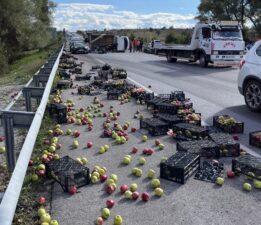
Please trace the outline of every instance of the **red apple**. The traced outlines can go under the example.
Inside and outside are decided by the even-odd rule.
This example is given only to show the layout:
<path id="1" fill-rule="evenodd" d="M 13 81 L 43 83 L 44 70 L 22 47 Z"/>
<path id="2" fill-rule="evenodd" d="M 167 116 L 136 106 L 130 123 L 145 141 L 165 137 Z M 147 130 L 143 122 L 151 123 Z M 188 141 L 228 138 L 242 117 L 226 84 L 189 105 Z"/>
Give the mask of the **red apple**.
<path id="1" fill-rule="evenodd" d="M 103 113 L 103 117 L 107 117 L 107 113 Z"/>
<path id="2" fill-rule="evenodd" d="M 2 142 L 6 139 L 5 138 L 4 136 L 0 136 L 0 142 Z"/>
<path id="3" fill-rule="evenodd" d="M 105 182 L 107 179 L 107 175 L 105 174 L 100 176 L 100 180 L 101 182 Z"/>
<path id="4" fill-rule="evenodd" d="M 132 199 L 134 200 L 138 199 L 140 195 L 139 192 L 136 191 L 132 193 Z"/>
<path id="5" fill-rule="evenodd" d="M 148 149 L 144 149 L 143 152 L 143 154 L 147 155 L 148 153 Z"/>
<path id="6" fill-rule="evenodd" d="M 88 128 L 89 131 L 92 131 L 93 127 L 94 126 L 89 125 Z"/>
<path id="7" fill-rule="evenodd" d="M 85 110 L 82 108 L 81 107 L 79 111 L 82 112 Z"/>
<path id="8" fill-rule="evenodd" d="M 74 133 L 74 137 L 79 137 L 80 136 L 80 132 L 79 131 L 75 131 Z"/>
<path id="9" fill-rule="evenodd" d="M 34 160 L 29 160 L 29 164 L 27 165 L 32 166 L 34 162 L 32 161 Z"/>
<path id="10" fill-rule="evenodd" d="M 136 132 L 137 129 L 133 127 L 131 128 L 131 132 Z"/>
<path id="11" fill-rule="evenodd" d="M 110 199 L 106 201 L 106 205 L 108 209 L 109 207 L 109 209 L 113 207 L 115 203 L 114 200 Z"/>
<path id="12" fill-rule="evenodd" d="M 231 171 L 227 171 L 227 176 L 228 178 L 232 178 L 235 177 L 235 173 L 234 172 L 230 170 Z"/>
<path id="13" fill-rule="evenodd" d="M 40 205 L 44 205 L 46 202 L 46 201 L 45 197 L 41 196 L 38 200 L 38 202 Z"/>
<path id="14" fill-rule="evenodd" d="M 133 147 L 132 150 L 133 155 L 134 154 L 138 152 L 138 148 L 137 147 Z"/>
<path id="15" fill-rule="evenodd" d="M 106 191 L 108 194 L 112 194 L 115 190 L 114 186 L 110 185 L 106 186 Z"/>
<path id="16" fill-rule="evenodd" d="M 154 152 L 154 150 L 152 149 L 148 149 L 147 151 L 147 155 L 152 155 Z"/>
<path id="17" fill-rule="evenodd" d="M 44 145 L 49 145 L 50 143 L 51 142 L 47 139 L 44 139 L 43 142 Z"/>
<path id="18" fill-rule="evenodd" d="M 91 148 L 93 145 L 93 143 L 92 142 L 88 142 L 87 144 L 87 148 Z"/>
<path id="19" fill-rule="evenodd" d="M 120 116 L 120 112 L 117 112 L 117 116 Z"/>
<path id="20" fill-rule="evenodd" d="M 123 127 L 123 130 L 127 130 L 128 129 L 128 125 L 125 124 Z"/>
<path id="21" fill-rule="evenodd" d="M 45 170 L 39 170 L 35 173 L 40 177 L 44 177 L 45 175 Z"/>
<path id="22" fill-rule="evenodd" d="M 77 187 L 75 186 L 71 186 L 69 189 L 69 193 L 72 195 L 76 193 L 77 191 Z"/>
<path id="23" fill-rule="evenodd" d="M 142 200 L 145 202 L 147 202 L 150 198 L 150 197 L 149 193 L 145 192 L 143 192 L 141 196 Z"/>
<path id="24" fill-rule="evenodd" d="M 160 140 L 156 139 L 158 140 L 155 140 L 155 144 L 156 146 L 160 145 L 161 141 L 160 143 Z"/>
<path id="25" fill-rule="evenodd" d="M 125 193 L 128 189 L 128 186 L 125 184 L 121 186 L 120 189 L 121 193 Z"/>
<path id="26" fill-rule="evenodd" d="M 57 143 L 56 145 L 56 149 L 61 149 L 62 145 L 63 144 Z"/>

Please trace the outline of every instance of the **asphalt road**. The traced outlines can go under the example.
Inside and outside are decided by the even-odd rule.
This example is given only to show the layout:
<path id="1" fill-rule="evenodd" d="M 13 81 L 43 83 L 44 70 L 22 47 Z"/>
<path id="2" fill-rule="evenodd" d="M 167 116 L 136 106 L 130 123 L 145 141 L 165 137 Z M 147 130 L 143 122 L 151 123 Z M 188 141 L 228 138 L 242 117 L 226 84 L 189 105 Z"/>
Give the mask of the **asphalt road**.
<path id="1" fill-rule="evenodd" d="M 238 69 L 234 68 L 215 67 L 211 66 L 208 68 L 202 68 L 196 63 L 189 63 L 180 61 L 176 63 L 168 63 L 165 57 L 141 53 L 109 53 L 107 54 L 91 54 L 87 56 L 89 61 L 100 63 L 108 63 L 113 66 L 125 68 L 128 72 L 128 76 L 134 80 L 147 87 L 151 84 L 151 89 L 157 93 L 169 93 L 174 90 L 181 90 L 185 92 L 188 97 L 192 99 L 196 111 L 202 113 L 203 121 L 208 124 L 212 124 L 212 119 L 214 115 L 218 115 L 227 114 L 233 116 L 239 121 L 245 122 L 245 133 L 241 137 L 240 142 L 253 154 L 261 155 L 261 150 L 248 145 L 248 133 L 252 131 L 261 130 L 261 114 L 249 111 L 245 105 L 243 96 L 238 92 L 237 83 Z M 78 56 L 82 59 L 86 58 L 86 56 Z"/>
<path id="2" fill-rule="evenodd" d="M 90 184 L 79 189 L 79 193 L 71 196 L 63 192 L 59 185 L 55 184 L 52 192 L 51 213 L 52 217 L 58 220 L 60 225 L 93 225 L 107 199 L 115 199 L 115 205 L 111 211 L 111 216 L 104 224 L 113 224 L 113 217 L 119 213 L 124 219 L 124 225 L 189 225 L 260 225 L 261 217 L 260 211 L 261 201 L 260 190 L 254 189 L 249 193 L 243 190 L 242 186 L 245 180 L 244 175 L 233 179 L 225 179 L 225 183 L 222 188 L 214 184 L 196 180 L 191 177 L 184 185 L 161 179 L 161 186 L 165 192 L 164 196 L 160 198 L 153 196 L 153 190 L 150 185 L 150 181 L 146 177 L 148 169 L 154 169 L 159 178 L 159 163 L 162 156 L 171 156 L 176 150 L 176 142 L 167 136 L 157 137 L 167 146 L 161 151 L 157 150 L 154 144 L 155 137 L 150 136 L 147 142 L 141 142 L 142 135 L 147 131 L 139 130 L 135 133 L 129 132 L 129 141 L 123 145 L 116 145 L 111 139 L 101 138 L 103 118 L 97 117 L 94 121 L 94 127 L 91 132 L 86 130 L 86 126 L 82 126 L 71 124 L 63 124 L 62 128 L 65 132 L 66 129 L 79 130 L 82 134 L 77 138 L 80 144 L 79 148 L 72 150 L 71 145 L 74 139 L 72 136 L 63 135 L 58 139 L 63 146 L 59 152 L 60 156 L 68 155 L 74 158 L 81 156 L 87 157 L 89 161 L 88 167 L 92 170 L 95 165 L 105 166 L 108 170 L 107 175 L 114 173 L 118 175 L 118 187 L 123 184 L 137 183 L 139 193 L 146 191 L 151 194 L 151 200 L 145 204 L 140 200 L 134 201 L 125 199 L 119 192 L 119 187 L 112 196 L 105 193 L 103 184 Z M 227 106 L 221 104 L 220 95 L 215 99 L 220 103 L 216 105 L 211 101 L 209 92 L 205 98 L 203 88 L 216 93 L 219 92 L 208 87 L 210 82 L 219 81 L 215 87 L 221 88 L 223 83 L 225 90 L 233 88 L 235 97 L 237 95 L 236 88 L 233 84 L 237 71 L 231 70 L 231 77 L 225 76 L 224 69 L 206 69 L 217 72 L 202 76 L 203 85 L 198 87 L 198 95 L 194 95 L 192 90 L 197 88 L 194 80 L 201 79 L 198 73 L 203 73 L 204 69 L 199 68 L 195 65 L 178 64 L 169 66 L 163 59 L 151 55 L 135 54 L 108 54 L 106 55 L 82 55 L 76 56 L 82 61 L 85 72 L 89 70 L 91 65 L 96 65 L 100 59 L 116 66 L 124 67 L 128 70 L 130 77 L 146 85 L 151 84 L 154 91 L 166 93 L 176 88 L 185 91 L 192 99 L 199 112 L 202 112 L 206 120 L 215 113 L 230 112 Z M 139 128 L 139 121 L 133 118 L 134 113 L 138 110 L 146 116 L 151 116 L 144 106 L 137 105 L 135 101 L 120 106 L 118 101 L 113 100 L 107 101 L 105 92 L 98 97 L 106 104 L 101 112 L 108 112 L 111 104 L 121 115 L 118 121 L 121 125 L 125 121 L 130 121 L 133 127 Z M 80 97 L 76 94 L 72 94 L 76 89 L 68 89 L 63 91 L 62 97 L 64 101 L 69 98 L 74 100 L 77 108 L 89 106 L 94 97 L 86 96 Z M 120 163 L 125 154 L 129 154 L 133 146 L 137 146 L 139 150 L 138 154 L 132 155 L 133 159 L 132 163 L 126 167 Z M 153 155 L 146 157 L 146 164 L 142 166 L 138 165 L 138 160 L 142 155 L 141 151 L 145 148 L 152 148 L 156 150 Z M 143 170 L 144 175 L 140 178 L 131 175 L 131 169 L 137 166 Z M 104 154 L 98 154 L 99 146 L 109 143 L 110 149 Z M 231 158 L 223 158 L 219 161 L 224 162 L 227 169 L 231 169 Z M 257 125 L 258 116 L 249 118 L 250 122 Z M 95 144 L 91 149 L 87 149 L 86 144 L 89 140 Z M 190 72 L 197 71 L 194 75 L 183 77 L 179 74 L 186 74 Z M 83 85 L 84 81 L 73 83 Z M 244 104 L 238 99 L 238 104 Z M 233 94 L 226 94 L 228 98 Z M 229 84 L 225 83 L 226 78 Z M 250 113 L 246 110 L 246 114 Z M 219 72 L 221 77 L 218 77 Z"/>

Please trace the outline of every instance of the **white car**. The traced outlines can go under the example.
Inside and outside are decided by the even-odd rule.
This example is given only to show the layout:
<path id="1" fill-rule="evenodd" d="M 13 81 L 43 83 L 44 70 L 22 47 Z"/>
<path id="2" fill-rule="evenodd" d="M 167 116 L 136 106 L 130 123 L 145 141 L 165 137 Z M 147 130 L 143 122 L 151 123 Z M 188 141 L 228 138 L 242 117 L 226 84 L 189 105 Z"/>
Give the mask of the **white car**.
<path id="1" fill-rule="evenodd" d="M 243 96 L 244 94 L 245 101 L 250 110 L 256 112 L 261 112 L 261 40 L 258 40 L 251 48 L 246 54 L 244 58 L 244 59 L 241 60 L 240 65 L 240 70 L 238 78 L 238 87 L 239 91 Z"/>

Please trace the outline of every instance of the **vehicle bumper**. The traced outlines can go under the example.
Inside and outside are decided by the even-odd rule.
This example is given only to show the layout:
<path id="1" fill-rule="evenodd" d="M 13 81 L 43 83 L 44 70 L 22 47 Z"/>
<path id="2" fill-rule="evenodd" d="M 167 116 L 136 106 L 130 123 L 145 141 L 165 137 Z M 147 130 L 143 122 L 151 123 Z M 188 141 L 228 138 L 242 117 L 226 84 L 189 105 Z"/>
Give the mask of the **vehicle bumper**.
<path id="1" fill-rule="evenodd" d="M 239 66 L 240 61 L 243 57 L 243 55 L 211 55 L 211 61 L 212 61 L 214 65 L 221 66 Z"/>

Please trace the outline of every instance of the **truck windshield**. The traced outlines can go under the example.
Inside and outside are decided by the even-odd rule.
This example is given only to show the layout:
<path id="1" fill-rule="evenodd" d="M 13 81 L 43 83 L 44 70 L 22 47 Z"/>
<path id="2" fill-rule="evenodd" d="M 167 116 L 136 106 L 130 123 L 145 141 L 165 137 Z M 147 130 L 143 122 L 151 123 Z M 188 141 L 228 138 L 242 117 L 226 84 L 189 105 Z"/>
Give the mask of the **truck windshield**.
<path id="1" fill-rule="evenodd" d="M 214 30 L 213 33 L 213 39 L 237 39 L 242 40 L 242 35 L 240 30 Z"/>

